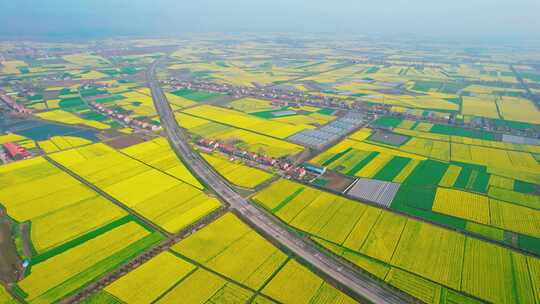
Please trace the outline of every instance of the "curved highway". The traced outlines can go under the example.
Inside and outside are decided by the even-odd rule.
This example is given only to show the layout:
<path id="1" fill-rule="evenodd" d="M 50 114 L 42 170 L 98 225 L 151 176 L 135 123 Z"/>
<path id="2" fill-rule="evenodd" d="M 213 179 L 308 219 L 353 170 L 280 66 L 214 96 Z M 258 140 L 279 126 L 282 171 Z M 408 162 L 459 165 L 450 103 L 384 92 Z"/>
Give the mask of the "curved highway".
<path id="1" fill-rule="evenodd" d="M 356 294 L 361 298 L 374 303 L 410 303 L 412 299 L 405 295 L 394 291 L 384 286 L 374 279 L 360 272 L 353 267 L 321 252 L 309 242 L 301 238 L 284 228 L 282 224 L 271 215 L 255 207 L 233 190 L 232 186 L 213 170 L 190 146 L 188 137 L 178 125 L 171 108 L 160 86 L 155 73 L 158 61 L 156 61 L 146 70 L 146 75 L 154 103 L 169 141 L 176 153 L 198 178 L 234 209 L 247 221 L 278 243 L 332 279 Z"/>

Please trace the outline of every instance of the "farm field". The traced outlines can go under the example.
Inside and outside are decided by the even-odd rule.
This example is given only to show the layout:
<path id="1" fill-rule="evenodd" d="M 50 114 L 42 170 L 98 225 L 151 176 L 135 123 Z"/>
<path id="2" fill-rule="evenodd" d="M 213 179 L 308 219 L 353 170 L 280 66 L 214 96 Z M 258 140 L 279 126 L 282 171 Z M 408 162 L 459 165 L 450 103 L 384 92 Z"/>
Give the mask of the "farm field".
<path id="1" fill-rule="evenodd" d="M 316 303 L 320 302 L 327 303 L 357 303 L 353 299 L 340 292 L 304 267 L 294 260 L 292 260 L 287 263 L 262 291 L 265 294 L 283 303 Z"/>
<path id="2" fill-rule="evenodd" d="M 490 203 L 491 225 L 497 227 L 507 230 L 517 232 L 536 237 L 540 237 L 540 229 L 539 222 L 536 220 L 540 214 L 539 210 L 524 207 L 492 199 L 491 198 Z"/>
<path id="3" fill-rule="evenodd" d="M 497 106 L 493 97 L 489 96 L 486 97 L 463 97 L 463 102 L 462 115 L 469 115 L 478 117 L 482 117 L 493 118 L 498 119 L 499 117 Z"/>
<path id="4" fill-rule="evenodd" d="M 87 53 L 80 53 L 78 54 L 72 54 L 64 56 L 63 55 L 63 59 L 74 64 L 85 66 L 93 66 L 106 65 L 110 63 L 105 59 L 103 57 Z"/>
<path id="5" fill-rule="evenodd" d="M 54 302 L 74 291 L 94 279 L 113 269 L 122 263 L 163 238 L 158 234 L 154 234 L 133 221 L 127 223 L 102 234 L 75 247 L 51 257 L 32 266 L 31 273 L 17 284 L 24 298 L 31 303 L 47 303 Z"/>
<path id="6" fill-rule="evenodd" d="M 52 111 L 44 112 L 36 114 L 39 117 L 43 119 L 72 125 L 82 125 L 88 127 L 99 129 L 106 129 L 110 128 L 110 126 L 97 121 L 87 120 L 81 118 L 69 112 L 61 110 L 54 110 Z"/>
<path id="7" fill-rule="evenodd" d="M 195 266 L 178 258 L 169 252 L 165 251 L 120 279 L 105 288 L 104 291 L 125 303 L 132 303 L 141 302 L 148 303 L 154 300 L 195 269 Z M 159 272 L 160 274 L 156 280 L 155 274 Z"/>
<path id="8" fill-rule="evenodd" d="M 488 197 L 463 191 L 444 188 L 438 188 L 436 194 L 433 206 L 433 211 L 466 219 L 483 224 L 490 224 L 490 209 Z"/>
<path id="9" fill-rule="evenodd" d="M 174 246 L 173 250 L 204 265 L 209 268 L 248 286 L 256 290 L 262 289 L 261 293 L 283 303 L 310 303 L 330 299 L 334 300 L 324 303 L 355 303 L 352 299 L 340 292 L 307 269 L 307 268 L 290 259 L 282 252 L 252 230 L 233 215 L 228 213 L 207 227 Z M 302 291 L 297 293 L 293 290 Z"/>
<path id="10" fill-rule="evenodd" d="M 202 102 L 217 97 L 222 96 L 222 94 L 199 91 L 187 89 L 182 89 L 172 92 L 171 94 L 178 97 L 182 98 L 182 99 L 191 101 L 190 104 L 191 105 L 195 104 L 192 102 Z M 169 99 L 173 96 L 168 96 Z"/>
<path id="11" fill-rule="evenodd" d="M 464 231 L 473 224 L 486 225 L 485 229 L 475 230 L 476 233 L 501 241 L 499 229 L 534 237 L 538 237 L 529 219 L 534 210 L 520 209 L 520 206 L 537 209 L 540 203 L 537 195 L 533 193 L 540 183 L 539 166 L 534 156 L 538 147 L 533 145 L 516 144 L 470 137 L 431 133 L 423 131 L 396 129 L 399 133 L 412 137 L 400 146 L 396 147 L 370 141 L 368 132 L 362 130 L 316 156 L 311 162 L 343 174 L 401 183 L 400 189 L 390 207 L 400 211 Z M 491 200 L 504 201 L 503 205 L 507 217 L 506 225 L 502 225 L 503 219 L 490 220 Z M 523 224 L 511 223 L 514 212 L 519 212 L 526 220 Z M 386 119 L 381 124 L 398 125 L 402 122 Z M 514 242 L 513 246 L 522 247 Z M 501 242 L 508 243 L 507 239 Z"/>
<path id="12" fill-rule="evenodd" d="M 393 292 L 405 292 L 424 304 L 540 303 L 540 112 L 532 95 L 540 94 L 540 48 L 530 40 L 525 48 L 511 40 L 502 45 L 486 41 L 453 43 L 402 36 L 398 39 L 361 35 L 343 35 L 278 33 L 200 34 L 163 38 L 81 38 L 62 42 L 61 32 L 56 40 L 0 40 L 0 213 L 2 250 L 12 251 L 0 256 L 0 303 L 62 303 L 100 280 L 98 289 L 80 303 L 172 303 L 341 304 L 357 302 L 339 285 L 262 234 L 230 208 L 181 161 L 169 143 L 154 105 L 146 71 L 157 61 L 155 75 L 181 128 L 185 129 L 190 146 L 243 197 L 279 220 L 284 228 L 311 242 L 324 254 L 334 254 Z M 104 277 L 122 268 L 122 274 L 104 282 Z M 256 162 L 277 161 L 261 170 Z"/>
<path id="13" fill-rule="evenodd" d="M 183 112 L 194 116 L 207 119 L 219 123 L 269 136 L 274 137 L 279 139 L 283 139 L 298 132 L 312 127 L 308 125 L 295 125 L 257 118 L 240 112 L 208 105 L 203 105 L 198 107 L 188 109 Z"/>
<path id="14" fill-rule="evenodd" d="M 221 175 L 225 177 L 229 181 L 238 186 L 246 188 L 254 188 L 272 177 L 273 175 L 262 170 L 246 166 L 240 163 L 240 161 L 231 161 L 223 156 L 216 154 L 211 155 L 209 154 L 201 154 L 206 161 Z"/>
<path id="15" fill-rule="evenodd" d="M 130 91 L 122 94 L 123 99 L 114 102 L 114 106 L 120 107 L 126 111 L 131 111 L 133 116 L 152 116 L 156 115 L 152 99 L 149 95 L 143 93 L 143 91 Z M 174 101 L 170 103 L 175 104 Z"/>
<path id="16" fill-rule="evenodd" d="M 213 122 L 209 121 L 205 119 L 180 113 L 175 114 L 180 126 L 186 128 L 191 133 L 209 139 L 218 140 L 232 143 L 237 147 L 256 153 L 278 158 L 289 155 L 294 155 L 301 152 L 305 149 L 301 146 L 271 137 L 248 131 L 231 127 Z"/>
<path id="17" fill-rule="evenodd" d="M 304 126 L 309 125 L 317 127 L 322 126 L 336 119 L 336 117 L 331 115 L 322 114 L 315 112 L 314 113 L 304 114 L 296 114 L 288 116 L 284 116 L 271 119 L 273 121 L 291 124 L 299 126 Z"/>
<path id="18" fill-rule="evenodd" d="M 387 211 L 342 198 L 287 181 L 279 181 L 252 197 L 254 201 L 271 210 L 277 216 L 295 228 L 300 230 L 315 238 L 320 243 L 347 259 L 369 272 L 373 271 L 381 277 L 385 272 L 373 263 L 388 265 L 396 268 L 394 272 L 405 271 L 417 277 L 421 285 L 429 284 L 437 286 L 436 298 L 440 297 L 440 286 L 485 300 L 504 303 L 515 303 L 519 302 L 513 295 L 512 284 L 521 284 L 531 277 L 528 272 L 515 276 L 511 266 L 504 264 L 497 268 L 499 278 L 492 282 L 484 280 L 478 268 L 467 261 L 478 259 L 489 259 L 491 253 L 468 245 L 480 243 L 482 247 L 490 246 L 505 256 L 516 256 L 522 260 L 522 255 L 507 248 L 487 243 L 454 231 L 433 226 L 427 223 L 405 218 Z M 494 297 L 485 290 L 498 290 L 499 296 Z M 394 285 L 403 283 L 392 283 L 392 275 L 386 274 L 387 281 Z M 340 218 L 340 212 L 349 216 Z M 471 282 L 463 283 L 469 277 Z M 530 298 L 530 293 L 524 294 Z M 536 261 L 536 257 L 529 257 Z"/>
<path id="19" fill-rule="evenodd" d="M 50 153 L 60 151 L 58 150 L 63 150 L 78 147 L 84 145 L 90 144 L 93 142 L 86 139 L 80 137 L 70 136 L 53 136 L 47 140 L 38 142 L 39 147 L 46 153 Z"/>
<path id="20" fill-rule="evenodd" d="M 501 112 L 501 115 L 505 120 L 523 122 L 536 124 L 540 124 L 540 112 L 536 106 L 529 100 L 523 98 L 509 97 L 504 97 L 497 101 L 498 106 Z"/>
<path id="21" fill-rule="evenodd" d="M 0 302 L 6 304 L 14 304 L 18 302 L 8 293 L 6 289 L 2 286 L 1 288 L 0 286 Z"/>
<path id="22" fill-rule="evenodd" d="M 447 100 L 447 98 L 451 98 L 452 96 L 445 95 L 439 96 L 439 93 L 432 93 L 427 96 L 408 96 L 402 95 L 398 96 L 394 95 L 384 95 L 385 98 L 374 98 L 370 100 L 371 102 L 404 107 L 410 108 L 421 109 L 437 110 L 442 111 L 456 111 L 459 109 L 458 105 Z M 340 87 L 343 89 L 347 89 L 349 87 Z M 351 88 L 355 89 L 354 87 Z"/>
<path id="23" fill-rule="evenodd" d="M 0 167 L 1 176 L 0 183 L 2 190 L 0 194 L 0 200 L 8 215 L 20 223 L 29 222 L 31 226 L 30 233 L 30 240 L 36 254 L 41 254 L 98 228 L 114 222 L 127 215 L 127 213 L 59 169 L 41 158 L 32 159 Z M 34 191 L 27 191 L 31 187 Z"/>
<path id="24" fill-rule="evenodd" d="M 99 293 L 90 298 L 87 303 L 99 303 L 100 299 L 125 303 L 175 303 L 180 297 L 183 303 L 249 303 L 250 298 L 257 296 L 257 303 L 274 303 L 278 301 L 282 303 L 357 303 L 332 286 L 265 240 L 231 213 L 227 213 L 214 222 L 173 246 L 170 251 L 164 251 L 106 287 Z M 156 272 L 160 272 L 159 280 L 154 278 Z M 303 290 L 299 294 L 295 290 Z"/>
<path id="25" fill-rule="evenodd" d="M 198 269 L 161 297 L 155 303 L 176 303 L 180 297 L 183 303 L 195 304 L 208 302 L 213 303 L 247 303 L 253 294 L 253 292 L 242 287 L 202 268 Z"/>
<path id="26" fill-rule="evenodd" d="M 276 108 L 270 101 L 252 98 L 244 98 L 236 100 L 229 103 L 228 106 L 235 110 L 247 113 L 259 112 L 264 111 L 275 110 Z"/>
<path id="27" fill-rule="evenodd" d="M 203 185 L 199 182 L 178 158 L 174 152 L 170 147 L 166 139 L 162 138 L 157 138 L 157 139 L 149 141 L 126 148 L 122 149 L 122 152 L 159 170 L 175 177 L 199 189 L 204 189 Z"/>
<path id="28" fill-rule="evenodd" d="M 23 68 L 27 68 L 28 64 L 26 62 L 19 60 L 11 60 L 9 61 L 3 61 L 2 64 L 2 73 L 5 74 L 19 74 L 21 73 L 20 69 Z"/>
<path id="29" fill-rule="evenodd" d="M 205 194 L 200 189 L 173 176 L 165 173 L 127 155 L 101 144 L 97 144 L 53 154 L 51 157 L 89 182 L 103 190 L 129 208 L 137 212 L 167 231 L 173 233 L 178 231 L 220 207 L 219 201 Z"/>
<path id="30" fill-rule="evenodd" d="M 231 278 L 257 291 L 287 260 L 287 256 L 255 232 L 233 215 L 228 213 L 210 225 L 172 247 L 172 250 L 200 263 L 205 266 L 223 275 Z"/>
<path id="31" fill-rule="evenodd" d="M 240 86 L 253 87 L 256 85 L 266 85 L 278 81 L 285 81 L 297 76 L 299 72 L 274 68 L 255 70 L 254 67 L 258 64 L 262 64 L 265 62 L 257 61 L 248 63 L 240 60 L 234 61 L 228 61 L 222 62 L 217 62 L 213 61 L 202 63 L 192 63 L 178 64 L 168 67 L 171 69 L 189 69 L 191 73 L 204 75 L 211 71 L 212 77 L 216 79 L 219 83 L 225 83 Z"/>
<path id="32" fill-rule="evenodd" d="M 390 160 L 392 156 L 408 158 L 415 160 L 422 160 L 426 158 L 423 156 L 400 151 L 395 149 L 349 139 L 346 139 L 341 142 L 313 158 L 310 162 L 320 165 L 329 167 L 342 173 L 354 175 L 370 164 L 375 159 L 377 165 L 369 166 L 364 172 L 366 176 L 373 176 Z"/>
<path id="33" fill-rule="evenodd" d="M 508 303 L 531 302 L 534 297 L 531 282 L 526 278 L 531 276 L 527 268 L 524 256 L 474 239 L 467 239 L 463 269 L 462 289 L 470 293 L 476 294 L 482 298 L 492 302 L 501 303 Z M 512 284 L 517 292 L 508 292 L 508 284 Z M 488 281 L 482 279 L 479 277 L 490 277 Z M 482 255 L 474 254 L 475 251 L 482 252 Z"/>

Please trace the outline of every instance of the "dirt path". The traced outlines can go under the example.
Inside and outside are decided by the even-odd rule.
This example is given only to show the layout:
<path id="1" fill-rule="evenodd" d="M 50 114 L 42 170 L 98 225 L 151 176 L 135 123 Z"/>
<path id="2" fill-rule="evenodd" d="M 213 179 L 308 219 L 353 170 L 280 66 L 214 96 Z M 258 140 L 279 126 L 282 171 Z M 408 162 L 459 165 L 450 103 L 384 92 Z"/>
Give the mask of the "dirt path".
<path id="1" fill-rule="evenodd" d="M 33 256 L 33 252 L 31 248 L 30 234 L 29 232 L 30 226 L 29 222 L 26 222 L 19 225 L 19 235 L 22 241 L 22 248 L 23 252 L 26 257 L 31 257 Z"/>
<path id="2" fill-rule="evenodd" d="M 7 284 L 8 283 L 15 282 L 19 279 L 21 272 L 21 262 L 16 250 L 15 244 L 13 239 L 11 230 L 13 226 L 9 221 L 2 211 L 0 211 L 0 281 Z"/>

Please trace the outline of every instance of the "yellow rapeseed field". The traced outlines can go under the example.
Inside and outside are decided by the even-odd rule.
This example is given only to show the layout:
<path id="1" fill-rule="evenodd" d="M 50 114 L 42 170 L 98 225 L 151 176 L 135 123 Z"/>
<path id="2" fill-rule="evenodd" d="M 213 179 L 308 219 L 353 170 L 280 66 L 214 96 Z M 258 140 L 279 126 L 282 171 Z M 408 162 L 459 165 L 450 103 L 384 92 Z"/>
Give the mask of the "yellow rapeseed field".
<path id="1" fill-rule="evenodd" d="M 232 283 L 228 283 L 228 281 L 213 273 L 198 267 L 198 269 L 186 278 L 178 285 L 168 292 L 155 303 L 164 304 L 176 304 L 181 298 L 181 303 L 189 304 L 212 303 L 235 303 L 233 302 L 213 302 L 214 297 L 220 296 L 220 290 L 226 290 L 230 288 L 229 285 L 233 285 L 232 287 L 236 294 L 236 301 L 242 303 L 246 302 L 251 297 L 252 293 Z"/>
<path id="2" fill-rule="evenodd" d="M 458 233 L 415 220 L 409 219 L 391 261 L 392 265 L 399 267 L 444 285 L 457 289 L 459 289 L 460 285 L 463 254 L 463 250 L 465 243 L 465 237 Z"/>
<path id="3" fill-rule="evenodd" d="M 170 232 L 176 232 L 212 211 L 219 208 L 220 204 L 217 199 L 209 197 L 199 189 L 179 179 L 147 165 L 143 162 L 136 160 L 117 151 L 100 144 L 95 144 L 53 154 L 53 158 L 105 191 L 127 206 L 133 209 Z M 136 148 L 132 152 L 136 154 L 138 148 L 145 151 L 146 147 Z M 143 154 L 142 158 L 147 158 Z M 182 164 L 178 161 L 178 165 Z"/>
<path id="4" fill-rule="evenodd" d="M 475 97 L 463 96 L 462 113 L 464 115 L 470 115 L 478 117 L 485 117 L 490 118 L 499 119 L 497 108 L 495 101 L 495 96 Z"/>
<path id="5" fill-rule="evenodd" d="M 491 221 L 491 225 L 508 230 L 536 237 L 540 237 L 540 221 L 538 220 L 540 217 L 540 210 L 533 209 L 501 201 L 494 199 L 490 199 Z"/>
<path id="6" fill-rule="evenodd" d="M 400 134 L 427 139 L 442 141 L 450 141 L 451 136 L 443 134 L 432 133 L 419 131 L 417 130 L 413 130 L 398 128 L 394 128 L 393 131 Z"/>
<path id="7" fill-rule="evenodd" d="M 81 53 L 77 54 L 72 54 L 63 56 L 62 58 L 67 61 L 71 63 L 83 66 L 97 66 L 110 64 L 109 62 L 102 57 L 95 55 L 94 55 L 87 53 Z"/>
<path id="8" fill-rule="evenodd" d="M 489 185 L 491 186 L 512 190 L 514 189 L 514 179 L 509 178 L 496 175 L 492 174 L 491 176 L 490 174 Z"/>
<path id="9" fill-rule="evenodd" d="M 335 116 L 325 115 L 316 113 L 312 113 L 307 115 L 297 115 L 274 118 L 273 117 L 272 121 L 280 122 L 294 125 L 298 125 L 303 126 L 308 125 L 321 126 L 335 119 Z"/>
<path id="10" fill-rule="evenodd" d="M 156 111 L 153 102 L 152 97 L 148 95 L 138 91 L 130 91 L 132 92 L 122 93 L 122 96 L 127 97 L 114 103 L 119 106 L 126 110 L 133 111 L 133 115 L 144 116 L 151 116 L 156 115 Z"/>
<path id="11" fill-rule="evenodd" d="M 350 135 L 349 136 L 350 139 L 358 141 L 362 141 L 369 137 L 372 133 L 371 129 L 367 128 L 363 128 L 359 130 Z"/>
<path id="12" fill-rule="evenodd" d="M 380 170 L 393 158 L 393 156 L 388 154 L 379 154 L 359 171 L 354 175 L 361 177 L 366 177 L 370 178 L 374 176 Z"/>
<path id="13" fill-rule="evenodd" d="M 399 147 L 400 150 L 411 153 L 427 157 L 438 160 L 446 161 L 450 161 L 450 143 L 443 141 L 433 140 L 422 138 L 412 138 L 403 145 Z"/>
<path id="14" fill-rule="evenodd" d="M 168 141 L 162 137 L 122 149 L 122 152 L 127 154 L 152 166 L 162 171 L 170 174 L 200 189 L 204 188 L 202 184 L 196 179 L 170 147 Z"/>
<path id="15" fill-rule="evenodd" d="M 234 184 L 246 188 L 254 188 L 272 177 L 272 174 L 271 174 L 259 169 L 249 167 L 238 162 L 233 162 L 226 159 L 222 156 L 203 153 L 202 155 L 206 161 L 216 169 L 218 173 Z"/>
<path id="16" fill-rule="evenodd" d="M 390 262 L 392 256 L 407 222 L 407 218 L 388 212 L 383 212 L 377 221 L 370 231 L 359 252 L 384 262 Z"/>
<path id="17" fill-rule="evenodd" d="M 420 165 L 420 160 L 416 159 L 412 159 L 412 160 L 408 162 L 406 166 L 401 170 L 399 174 L 394 177 L 393 182 L 402 183 L 414 170 L 419 163 Z"/>
<path id="18" fill-rule="evenodd" d="M 444 96 L 439 93 L 431 92 L 424 96 L 415 96 L 397 95 L 393 95 L 383 94 L 385 99 L 375 99 L 371 101 L 375 102 L 392 105 L 402 106 L 411 108 L 422 109 L 436 109 L 458 111 L 458 105 L 449 101 L 444 99 L 448 96 L 446 95 Z"/>
<path id="19" fill-rule="evenodd" d="M 421 122 L 416 126 L 415 130 L 417 131 L 424 132 L 429 132 L 433 126 L 434 125 L 430 123 Z"/>
<path id="20" fill-rule="evenodd" d="M 432 304 L 438 304 L 440 300 L 442 290 L 441 286 L 423 278 L 397 268 L 392 267 L 392 268 L 386 277 L 385 281 L 389 284 L 411 295 L 425 303 Z"/>
<path id="21" fill-rule="evenodd" d="M 31 221 L 31 241 L 38 252 L 44 251 L 112 221 L 126 215 L 125 211 L 119 208 L 109 201 L 100 196 L 92 190 L 46 161 L 42 158 L 34 158 L 0 167 L 0 188 L 0 201 L 6 209 L 8 214 L 19 222 Z"/>
<path id="22" fill-rule="evenodd" d="M 14 304 L 18 303 L 7 291 L 4 287 L 5 286 L 0 286 L 0 303 L 5 304 Z"/>
<path id="23" fill-rule="evenodd" d="M 223 108 L 207 105 L 203 105 L 185 110 L 184 113 L 190 114 L 198 117 L 208 119 L 220 123 L 270 136 L 282 139 L 287 137 L 302 130 L 314 127 L 307 125 L 295 125 L 263 119 L 240 112 Z"/>
<path id="24" fill-rule="evenodd" d="M 527 256 L 527 264 L 528 264 L 531 281 L 533 286 L 532 285 L 535 295 L 536 295 L 540 294 L 540 259 L 533 257 L 529 256 L 528 258 Z"/>
<path id="25" fill-rule="evenodd" d="M 507 189 L 495 187 L 490 187 L 488 191 L 489 198 L 492 198 L 531 208 L 537 209 L 540 204 L 540 196 L 532 194 L 523 193 Z"/>
<path id="26" fill-rule="evenodd" d="M 480 297 L 493 303 L 518 303 L 515 296 L 514 287 L 512 287 L 514 273 L 511 262 L 510 250 L 499 246 L 472 238 L 467 238 L 463 268 L 461 290 L 473 295 Z"/>
<path id="27" fill-rule="evenodd" d="M 262 292 L 267 295 L 283 303 L 299 303 L 297 304 L 318 303 L 317 298 L 322 296 L 335 297 L 334 303 L 357 303 L 352 299 L 325 282 L 296 261 L 290 260 L 285 266 L 265 287 Z"/>
<path id="28" fill-rule="evenodd" d="M 185 128 L 192 132 L 205 138 L 229 142 L 239 143 L 242 148 L 249 151 L 278 158 L 283 156 L 294 155 L 303 151 L 304 147 L 282 140 L 245 130 L 219 124 L 202 118 L 180 113 L 176 113 L 176 119 L 181 127 Z M 209 130 L 217 130 L 212 132 L 208 134 Z"/>
<path id="29" fill-rule="evenodd" d="M 175 105 L 181 108 L 186 108 L 184 107 L 192 106 L 196 104 L 197 103 L 186 98 L 182 97 L 169 93 L 165 93 L 167 99 L 170 104 Z"/>
<path id="30" fill-rule="evenodd" d="M 122 301 L 126 303 L 150 303 L 184 277 L 196 267 L 166 251 L 161 253 L 113 283 L 105 288 L 106 291 Z"/>
<path id="31" fill-rule="evenodd" d="M 368 236 L 371 229 L 375 224 L 382 213 L 382 210 L 373 207 L 367 206 L 364 211 L 361 215 L 359 220 L 354 226 L 346 240 L 343 242 L 343 246 L 355 251 L 360 251 L 360 250 Z"/>
<path id="32" fill-rule="evenodd" d="M 0 135 L 0 144 L 3 144 L 9 142 L 15 142 L 24 140 L 28 139 L 26 137 L 12 133 L 11 133 L 4 135 Z"/>
<path id="33" fill-rule="evenodd" d="M 540 124 L 540 112 L 536 106 L 530 100 L 519 97 L 514 97 L 504 96 L 497 100 L 497 104 L 501 113 L 503 119 L 512 121 L 516 121 L 536 124 Z"/>
<path id="34" fill-rule="evenodd" d="M 450 165 L 439 183 L 439 186 L 448 187 L 452 187 L 459 176 L 462 167 L 454 165 Z"/>
<path id="35" fill-rule="evenodd" d="M 99 196 L 95 196 L 60 209 L 51 211 L 50 213 L 37 217 L 31 219 L 31 239 L 36 251 L 41 252 L 57 246 L 64 242 L 96 228 L 107 224 L 127 214 L 125 211 L 117 207 L 107 200 Z"/>
<path id="36" fill-rule="evenodd" d="M 254 289 L 260 288 L 264 283 L 286 260 L 286 255 L 247 226 L 232 214 L 228 213 L 210 225 L 187 238 L 174 246 L 172 249 L 220 273 Z"/>
<path id="37" fill-rule="evenodd" d="M 363 142 L 358 142 L 357 140 L 345 139 L 312 159 L 311 162 L 318 164 L 321 164 L 331 157 L 336 154 L 344 151 L 350 148 L 362 151 L 377 152 L 395 156 L 400 156 L 418 160 L 422 160 L 426 159 L 425 157 L 417 154 L 414 154 L 391 148 L 375 145 Z"/>
<path id="38" fill-rule="evenodd" d="M 63 150 L 72 148 L 92 143 L 91 141 L 83 138 L 72 136 L 54 136 L 46 140 L 38 142 L 39 146 L 44 152 L 49 153 L 55 152 L 59 150 Z"/>
<path id="39" fill-rule="evenodd" d="M 437 190 L 432 210 L 444 214 L 450 215 L 484 224 L 489 224 L 490 222 L 489 201 L 487 197 L 483 195 L 452 189 L 439 187 Z"/>
<path id="40" fill-rule="evenodd" d="M 234 100 L 227 105 L 231 107 L 235 110 L 247 113 L 266 111 L 272 110 L 278 107 L 271 105 L 271 101 L 258 99 L 254 98 L 241 98 L 243 99 Z"/>
<path id="41" fill-rule="evenodd" d="M 451 144 L 452 153 L 451 153 L 453 161 L 457 161 L 482 165 L 495 168 L 501 168 L 512 170 L 518 170 L 530 172 L 540 172 L 540 165 L 529 152 L 512 151 L 488 147 L 471 145 L 456 143 Z"/>
<path id="42" fill-rule="evenodd" d="M 33 266 L 31 274 L 18 283 L 19 287 L 28 294 L 27 301 L 38 303 L 50 303 L 57 299 L 58 292 L 53 292 L 56 287 L 64 284 L 69 279 L 86 270 L 90 270 L 95 264 L 113 255 L 133 243 L 149 234 L 149 232 L 139 225 L 134 222 L 130 222 L 93 239 L 89 240 L 81 245 L 59 254 Z M 78 282 L 74 281 L 62 287 L 62 294 L 66 294 L 83 285 L 86 281 Z"/>
<path id="43" fill-rule="evenodd" d="M 284 199 L 293 193 L 299 190 L 302 186 L 286 179 L 279 179 L 278 181 L 274 182 L 268 187 L 261 191 L 251 198 L 260 203 L 265 207 L 269 209 L 273 209 L 279 205 Z"/>
<path id="44" fill-rule="evenodd" d="M 54 110 L 50 111 L 34 114 L 42 119 L 54 121 L 67 124 L 75 125 L 79 124 L 99 129 L 109 129 L 110 126 L 97 121 L 87 120 L 81 118 L 71 113 L 61 110 Z"/>
<path id="45" fill-rule="evenodd" d="M 26 62 L 18 60 L 7 60 L 9 61 L 4 61 L 0 62 L 2 65 L 2 73 L 5 74 L 19 74 L 21 73 L 19 69 L 17 68 L 28 67 L 28 65 Z"/>

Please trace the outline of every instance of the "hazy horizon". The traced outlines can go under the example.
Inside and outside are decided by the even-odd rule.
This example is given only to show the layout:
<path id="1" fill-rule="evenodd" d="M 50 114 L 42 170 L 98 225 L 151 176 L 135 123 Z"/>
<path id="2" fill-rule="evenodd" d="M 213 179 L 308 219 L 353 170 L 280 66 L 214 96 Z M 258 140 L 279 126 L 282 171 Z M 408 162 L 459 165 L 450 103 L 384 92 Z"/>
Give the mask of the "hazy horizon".
<path id="1" fill-rule="evenodd" d="M 0 35 L 14 37 L 53 37 L 64 36 L 71 37 L 137 35 L 170 35 L 203 32 L 244 32 L 265 33 L 274 32 L 355 34 L 397 35 L 401 34 L 437 37 L 441 39 L 492 40 L 539 40 L 540 21 L 537 14 L 540 9 L 540 1 L 532 0 L 499 1 L 479 0 L 468 1 L 462 0 L 444 2 L 424 0 L 409 1 L 401 0 L 396 1 L 382 0 L 375 3 L 363 3 L 347 0 L 326 1 L 318 0 L 281 0 L 265 1 L 232 0 L 228 1 L 204 0 L 186 3 L 170 0 L 143 1 L 139 0 L 86 0 L 78 1 L 56 0 L 41 1 L 31 0 L 21 0 L 0 4 Z"/>

